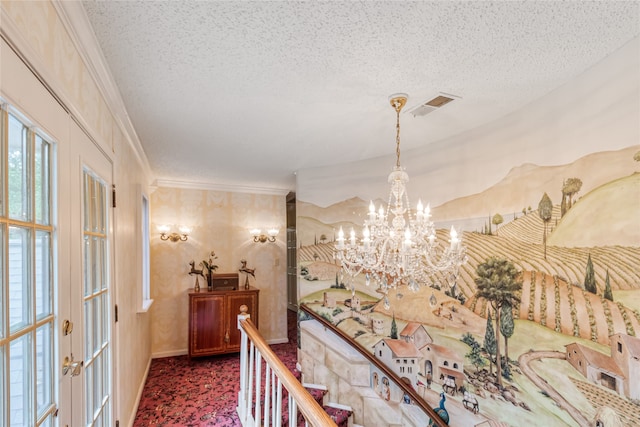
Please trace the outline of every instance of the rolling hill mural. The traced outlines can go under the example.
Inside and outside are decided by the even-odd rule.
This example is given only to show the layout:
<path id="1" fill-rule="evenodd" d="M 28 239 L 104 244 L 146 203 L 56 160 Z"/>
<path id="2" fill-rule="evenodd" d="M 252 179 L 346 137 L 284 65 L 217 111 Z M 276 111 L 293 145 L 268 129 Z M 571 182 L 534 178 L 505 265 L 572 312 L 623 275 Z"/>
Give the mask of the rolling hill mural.
<path id="1" fill-rule="evenodd" d="M 473 426 L 488 422 L 517 426 L 589 426 L 598 411 L 607 411 L 621 425 L 640 426 L 640 145 L 617 150 L 592 153 L 565 165 L 551 166 L 521 165 L 513 168 L 503 179 L 479 193 L 457 198 L 431 208 L 440 238 L 445 241 L 451 223 L 460 229 L 469 260 L 455 278 L 434 276 L 416 293 L 403 289 L 391 290 L 386 305 L 377 290 L 366 286 L 362 277 L 355 277 L 351 293 L 332 253 L 338 228 L 359 230 L 369 202 L 353 197 L 324 208 L 298 199 L 297 212 L 299 291 L 302 301 L 374 353 L 379 351 L 384 362 L 392 364 L 404 336 L 422 331 L 410 353 L 420 368 L 406 377 L 431 405 L 436 406 L 443 391 L 452 426 Z M 497 310 L 496 302 L 483 297 L 478 268 L 497 259 L 516 270 L 512 303 Z M 538 207 L 545 196 L 552 201 L 550 216 L 540 215 Z M 386 355 L 379 346 L 397 350 Z"/>

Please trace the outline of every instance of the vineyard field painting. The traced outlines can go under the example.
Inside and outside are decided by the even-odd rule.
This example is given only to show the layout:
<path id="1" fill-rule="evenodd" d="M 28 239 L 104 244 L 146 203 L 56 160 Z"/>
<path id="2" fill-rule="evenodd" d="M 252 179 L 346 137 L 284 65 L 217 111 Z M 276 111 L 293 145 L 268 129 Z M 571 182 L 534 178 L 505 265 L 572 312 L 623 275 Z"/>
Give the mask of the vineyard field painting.
<path id="1" fill-rule="evenodd" d="M 461 231 L 468 258 L 455 279 L 435 276 L 416 292 L 401 288 L 389 290 L 387 305 L 378 291 L 365 285 L 364 277 L 346 278 L 332 255 L 338 228 L 359 230 L 369 201 L 354 197 L 322 208 L 300 198 L 297 203 L 299 299 L 373 353 L 384 340 L 393 350 L 396 340 L 414 341 L 415 330 L 425 328 L 413 353 L 419 370 L 402 374 L 431 406 L 436 406 L 444 390 L 451 426 L 477 426 L 500 422 L 510 426 L 572 426 L 595 425 L 593 420 L 606 414 L 621 426 L 640 426 L 640 176 L 639 145 L 619 150 L 593 153 L 567 164 L 553 167 L 514 167 L 509 175 L 482 192 L 448 201 L 432 208 L 440 240 L 446 242 L 449 225 L 453 224 Z M 517 268 L 520 287 L 508 314 L 497 312 L 510 327 L 496 332 L 496 312 L 492 302 L 478 296 L 477 267 L 492 257 L 505 260 Z M 613 160 L 616 169 L 592 174 L 589 167 L 603 159 Z M 544 219 L 537 209 L 544 193 L 552 200 L 551 216 Z M 517 193 L 517 202 L 509 202 L 508 195 Z M 495 364 L 501 358 L 500 379 Z M 467 405 L 472 397 L 477 405 Z"/>

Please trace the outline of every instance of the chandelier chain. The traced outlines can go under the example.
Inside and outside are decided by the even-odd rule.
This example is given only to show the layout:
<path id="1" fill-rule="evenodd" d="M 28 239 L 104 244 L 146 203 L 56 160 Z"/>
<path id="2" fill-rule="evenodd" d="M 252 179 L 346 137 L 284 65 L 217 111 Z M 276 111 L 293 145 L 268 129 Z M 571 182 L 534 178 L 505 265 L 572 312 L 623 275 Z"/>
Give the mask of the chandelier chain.
<path id="1" fill-rule="evenodd" d="M 400 123 L 399 121 L 400 111 L 402 107 L 398 104 L 396 103 L 395 107 L 397 115 L 396 130 L 396 154 L 397 158 L 396 165 L 397 168 L 400 168 Z"/>

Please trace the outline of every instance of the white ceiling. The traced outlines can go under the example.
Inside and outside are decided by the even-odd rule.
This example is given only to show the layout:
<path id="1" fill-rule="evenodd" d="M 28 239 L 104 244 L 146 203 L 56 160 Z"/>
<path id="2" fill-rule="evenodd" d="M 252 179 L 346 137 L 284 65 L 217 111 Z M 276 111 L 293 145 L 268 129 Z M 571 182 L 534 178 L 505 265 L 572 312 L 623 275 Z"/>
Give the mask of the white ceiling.
<path id="1" fill-rule="evenodd" d="M 268 192 L 295 189 L 295 171 L 395 153 L 395 113 L 386 100 L 391 93 L 408 92 L 410 108 L 442 91 L 462 98 L 425 117 L 402 116 L 402 153 L 491 122 L 551 92 L 598 62 L 640 33 L 640 1 L 470 1 L 396 2 L 352 1 L 312 2 L 124 1 L 83 1 L 84 8 L 156 178 L 164 185 L 188 183 Z"/>

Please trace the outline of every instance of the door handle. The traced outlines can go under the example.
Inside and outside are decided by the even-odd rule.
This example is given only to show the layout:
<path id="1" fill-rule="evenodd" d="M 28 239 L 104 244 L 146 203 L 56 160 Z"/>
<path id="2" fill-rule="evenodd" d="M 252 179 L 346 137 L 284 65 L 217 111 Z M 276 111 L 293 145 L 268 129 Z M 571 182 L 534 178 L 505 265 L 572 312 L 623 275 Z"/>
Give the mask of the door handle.
<path id="1" fill-rule="evenodd" d="M 73 361 L 73 355 L 71 355 L 71 358 L 65 357 L 63 364 L 62 370 L 63 376 L 70 372 L 70 374 L 72 377 L 80 375 L 83 365 L 83 361 Z"/>

